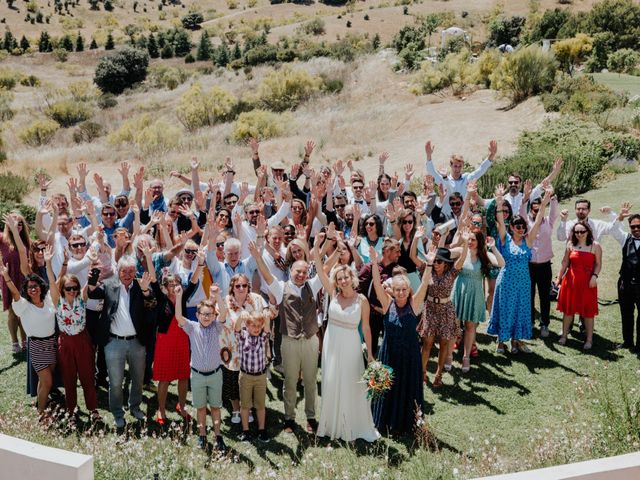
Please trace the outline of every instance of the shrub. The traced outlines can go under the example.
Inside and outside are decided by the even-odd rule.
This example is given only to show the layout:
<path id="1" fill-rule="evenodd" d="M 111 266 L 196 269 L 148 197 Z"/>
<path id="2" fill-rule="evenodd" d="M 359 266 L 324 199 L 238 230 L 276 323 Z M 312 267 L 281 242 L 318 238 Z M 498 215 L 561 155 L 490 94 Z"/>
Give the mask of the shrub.
<path id="1" fill-rule="evenodd" d="M 559 41 L 554 44 L 553 47 L 556 57 L 565 72 L 572 76 L 576 64 L 583 61 L 592 49 L 592 38 L 582 33 L 578 33 L 575 37 Z"/>
<path id="2" fill-rule="evenodd" d="M 75 143 L 92 142 L 94 139 L 98 138 L 104 134 L 104 127 L 98 123 L 90 121 L 86 121 L 81 124 L 77 127 L 73 133 L 73 139 Z"/>
<path id="3" fill-rule="evenodd" d="M 451 87 L 454 95 L 462 94 L 466 90 L 468 86 L 474 83 L 478 77 L 477 73 L 477 66 L 470 64 L 470 53 L 466 48 L 458 53 L 450 53 L 441 63 L 433 64 L 429 61 L 423 62 L 420 71 L 414 76 L 411 91 L 416 94 L 428 94 L 447 87 Z"/>
<path id="4" fill-rule="evenodd" d="M 479 57 L 477 63 L 477 69 L 476 71 L 477 75 L 476 82 L 483 85 L 487 88 L 489 88 L 491 84 L 491 76 L 494 71 L 496 71 L 501 62 L 502 54 L 496 49 L 485 49 Z"/>
<path id="5" fill-rule="evenodd" d="M 310 35 L 321 35 L 325 33 L 325 23 L 323 19 L 319 18 L 315 18 L 307 22 L 300 26 L 299 30 L 303 33 Z"/>
<path id="6" fill-rule="evenodd" d="M 5 196 L 0 196 L 1 200 L 0 201 L 0 229 L 4 229 L 4 219 L 5 215 L 17 210 L 20 212 L 30 226 L 33 226 L 36 218 L 36 208 L 30 205 L 24 204 L 9 200 L 5 200 Z M 0 177 L 0 191 L 2 188 L 2 180 Z"/>
<path id="7" fill-rule="evenodd" d="M 139 150 L 145 155 L 154 154 L 160 154 L 165 153 L 174 149 L 178 146 L 182 133 L 179 128 L 165 119 L 161 118 L 135 134 L 134 139 L 134 143 Z"/>
<path id="8" fill-rule="evenodd" d="M 67 87 L 67 90 L 73 99 L 77 101 L 86 101 L 91 100 L 98 96 L 99 93 L 96 88 L 92 86 L 90 82 L 85 80 L 73 82 Z"/>
<path id="9" fill-rule="evenodd" d="M 528 42 L 533 43 L 545 39 L 559 38 L 558 33 L 571 16 L 571 12 L 557 8 L 546 10 L 540 19 L 535 24 L 532 28 L 527 37 Z"/>
<path id="10" fill-rule="evenodd" d="M 74 100 L 62 100 L 51 105 L 45 110 L 45 114 L 65 128 L 72 126 L 89 118 L 92 116 L 93 112 L 92 108 L 85 103 Z"/>
<path id="11" fill-rule="evenodd" d="M 25 76 L 20 79 L 20 84 L 24 86 L 31 87 L 35 87 L 40 86 L 40 80 L 34 75 L 27 75 L 29 76 Z"/>
<path id="12" fill-rule="evenodd" d="M 206 126 L 211 126 L 219 122 L 225 121 L 231 118 L 238 101 L 236 97 L 228 92 L 219 87 L 215 86 L 205 93 L 199 83 L 195 83 L 189 90 L 182 95 L 176 114 L 181 123 L 189 130 L 194 130 Z"/>
<path id="13" fill-rule="evenodd" d="M 36 147 L 47 144 L 50 142 L 60 126 L 56 121 L 48 119 L 34 120 L 29 126 L 19 132 L 18 136 L 22 142 L 29 146 Z"/>
<path id="14" fill-rule="evenodd" d="M 63 48 L 57 48 L 52 51 L 53 55 L 56 59 L 58 61 L 62 63 L 66 62 L 68 58 L 68 51 Z"/>
<path id="15" fill-rule="evenodd" d="M 126 121 L 116 130 L 109 134 L 107 138 L 108 142 L 114 145 L 119 145 L 123 143 L 133 143 L 134 139 L 135 133 L 151 125 L 152 119 L 149 114 L 143 114 Z"/>
<path id="16" fill-rule="evenodd" d="M 519 44 L 519 38 L 525 23 L 525 17 L 514 16 L 510 18 L 496 18 L 491 21 L 489 25 L 489 37 L 488 42 L 489 46 L 497 46 L 503 44 L 509 44 L 515 46 Z"/>
<path id="17" fill-rule="evenodd" d="M 443 75 L 437 67 L 429 61 L 426 61 L 421 64 L 420 70 L 414 75 L 410 89 L 415 95 L 425 94 L 429 94 L 444 88 L 444 79 Z"/>
<path id="18" fill-rule="evenodd" d="M 191 30 L 196 30 L 200 29 L 200 24 L 204 22 L 204 16 L 199 12 L 193 12 L 188 14 L 181 19 L 181 22 L 184 28 Z"/>
<path id="19" fill-rule="evenodd" d="M 151 68 L 148 78 L 148 83 L 154 88 L 165 88 L 172 90 L 185 82 L 191 75 L 191 73 L 183 68 L 177 67 L 156 66 Z"/>
<path id="20" fill-rule="evenodd" d="M 137 83 L 142 81 L 146 78 L 149 59 L 148 54 L 144 51 L 128 47 L 111 56 L 101 58 L 96 68 L 94 78 L 94 83 L 104 92 L 118 94 Z"/>
<path id="21" fill-rule="evenodd" d="M 278 114 L 263 110 L 253 110 L 253 111 L 241 113 L 235 122 L 232 129 L 231 138 L 238 143 L 242 143 L 250 138 L 267 139 L 277 137 L 285 134 L 288 128 L 289 119 L 286 114 Z"/>
<path id="22" fill-rule="evenodd" d="M 562 117 L 553 121 L 547 120 L 542 128 L 536 131 L 525 131 L 519 136 L 516 152 L 493 166 L 479 181 L 479 188 L 482 195 L 487 196 L 491 194 L 497 184 L 502 182 L 512 172 L 517 172 L 524 178 L 528 178 L 537 183 L 550 171 L 553 159 L 559 156 L 565 161 L 562 171 L 554 183 L 555 191 L 561 199 L 583 193 L 593 188 L 596 176 L 612 157 L 620 155 L 626 158 L 636 158 L 640 151 L 640 142 L 631 135 L 607 132 L 594 123 L 569 117 Z"/>
<path id="23" fill-rule="evenodd" d="M 583 75 L 574 78 L 567 75 L 563 75 L 558 77 L 552 91 L 542 95 L 542 101 L 546 111 L 560 111 L 564 113 L 569 113 L 590 114 L 601 113 L 609 109 L 616 107 L 623 106 L 626 101 L 624 95 L 616 93 L 607 86 L 596 82 L 590 75 Z"/>
<path id="24" fill-rule="evenodd" d="M 118 104 L 117 99 L 114 95 L 109 93 L 106 93 L 99 96 L 97 100 L 97 104 L 100 109 L 106 109 L 115 107 Z"/>
<path id="25" fill-rule="evenodd" d="M 0 70 L 0 87 L 6 90 L 10 90 L 14 88 L 18 81 L 20 75 L 16 71 L 9 69 L 4 68 Z"/>
<path id="26" fill-rule="evenodd" d="M 293 69 L 287 65 L 279 70 L 270 72 L 258 87 L 258 92 L 257 92 L 259 104 L 264 108 L 279 112 L 290 109 L 294 109 L 313 95 L 319 92 L 322 86 L 322 78 L 314 76 L 302 69 Z"/>
<path id="27" fill-rule="evenodd" d="M 11 108 L 11 104 L 14 98 L 13 93 L 5 90 L 0 90 L 0 121 L 7 121 L 12 119 L 15 114 Z"/>
<path id="28" fill-rule="evenodd" d="M 498 68 L 491 77 L 492 88 L 501 91 L 510 98 L 514 104 L 522 101 L 534 95 L 550 90 L 554 82 L 556 71 L 556 62 L 551 52 L 543 52 L 540 47 L 532 45 L 527 47 L 521 48 L 503 58 Z"/>
<path id="29" fill-rule="evenodd" d="M 640 63 L 640 54 L 632 49 L 620 49 L 609 55 L 607 62 L 607 68 L 612 71 L 619 73 L 624 73 L 633 74 L 636 70 L 638 63 Z"/>

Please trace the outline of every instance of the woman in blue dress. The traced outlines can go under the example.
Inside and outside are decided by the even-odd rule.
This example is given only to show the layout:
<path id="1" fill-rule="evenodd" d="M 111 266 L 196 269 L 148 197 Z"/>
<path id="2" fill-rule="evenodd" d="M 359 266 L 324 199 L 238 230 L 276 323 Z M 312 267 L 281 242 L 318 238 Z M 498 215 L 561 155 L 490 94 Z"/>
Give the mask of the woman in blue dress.
<path id="1" fill-rule="evenodd" d="M 406 275 L 395 275 L 390 281 L 390 289 L 383 287 L 378 266 L 378 255 L 372 246 L 369 253 L 372 265 L 373 284 L 377 297 L 380 301 L 384 315 L 384 336 L 378 355 L 378 361 L 392 368 L 394 375 L 392 388 L 373 404 L 373 416 L 376 427 L 381 433 L 385 432 L 408 433 L 413 431 L 417 414 L 421 417 L 423 398 L 421 359 L 419 338 L 416 330 L 431 275 L 435 251 L 431 251 L 427 256 L 426 268 L 420 285 L 416 293 L 412 294 L 410 282 Z"/>
<path id="2" fill-rule="evenodd" d="M 487 332 L 498 337 L 496 351 L 504 354 L 506 341 L 511 340 L 511 353 L 525 352 L 530 354 L 530 349 L 522 340 L 531 338 L 532 329 L 531 320 L 531 298 L 530 294 L 531 284 L 529 273 L 529 261 L 531 257 L 531 247 L 536 237 L 543 215 L 537 215 L 536 220 L 532 227 L 530 232 L 527 232 L 527 220 L 517 214 L 512 220 L 508 232 L 503 219 L 502 207 L 505 203 L 504 199 L 505 189 L 503 185 L 498 185 L 496 192 L 496 216 L 498 235 L 498 248 L 505 261 L 505 265 L 497 278 L 490 320 Z M 549 187 L 545 192 L 541 207 L 542 213 L 554 191 Z"/>
<path id="3" fill-rule="evenodd" d="M 484 322 L 486 317 L 486 308 L 484 288 L 484 279 L 489 277 L 490 268 L 494 267 L 499 269 L 504 266 L 504 260 L 495 246 L 495 240 L 491 237 L 485 238 L 483 231 L 478 230 L 470 235 L 468 242 L 468 253 L 461 270 L 455 282 L 452 300 L 458 320 L 464 323 L 464 353 L 461 372 L 466 373 L 470 370 L 470 362 L 472 347 L 475 341 L 477 324 Z"/>

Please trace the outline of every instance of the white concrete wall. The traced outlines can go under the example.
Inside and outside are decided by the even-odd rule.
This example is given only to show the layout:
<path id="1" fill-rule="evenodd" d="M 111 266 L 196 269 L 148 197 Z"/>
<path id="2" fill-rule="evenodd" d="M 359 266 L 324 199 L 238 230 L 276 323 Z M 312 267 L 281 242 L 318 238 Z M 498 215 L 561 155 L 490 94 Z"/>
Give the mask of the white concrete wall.
<path id="1" fill-rule="evenodd" d="M 640 480 L 640 452 L 623 455 L 541 469 L 509 474 L 478 478 L 477 480 L 571 480 Z"/>
<path id="2" fill-rule="evenodd" d="M 0 480 L 93 480 L 94 476 L 93 463 L 93 457 L 59 449 L 45 446 L 5 435 L 0 434 Z"/>

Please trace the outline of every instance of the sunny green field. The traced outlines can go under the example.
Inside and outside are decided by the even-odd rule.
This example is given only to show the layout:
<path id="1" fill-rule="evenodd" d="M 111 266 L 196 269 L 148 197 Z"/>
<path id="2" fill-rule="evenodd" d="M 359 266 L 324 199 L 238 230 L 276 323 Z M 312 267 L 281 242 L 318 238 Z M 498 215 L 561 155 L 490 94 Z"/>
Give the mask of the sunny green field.
<path id="1" fill-rule="evenodd" d="M 95 431 L 55 428 L 46 432 L 38 426 L 35 408 L 24 394 L 25 358 L 11 356 L 7 332 L 2 328 L 0 347 L 0 431 L 37 442 L 94 455 L 96 479 L 122 479 L 153 478 L 156 472 L 160 479 L 205 478 L 402 478 L 445 479 L 464 478 L 536 468 L 640 450 L 639 394 L 640 360 L 638 355 L 614 349 L 621 338 L 618 305 L 603 307 L 597 319 L 593 351 L 584 355 L 577 330 L 566 346 L 558 346 L 559 317 L 554 316 L 550 338 L 539 340 L 535 328 L 531 354 L 496 355 L 491 338 L 479 334 L 480 358 L 473 361 L 471 373 L 460 374 L 458 356 L 451 374 L 445 376 L 443 387 L 436 391 L 426 388 L 426 427 L 416 437 L 384 438 L 372 446 L 358 442 L 352 445 L 316 439 L 299 430 L 293 435 L 281 434 L 277 426 L 282 419 L 281 378 L 277 375 L 272 376 L 267 421 L 272 441 L 264 445 L 242 444 L 232 440 L 237 432 L 225 414 L 223 431 L 232 452 L 223 459 L 196 449 L 196 435 L 180 429 L 177 413 L 172 414 L 173 426 L 163 435 L 152 422 L 149 427 L 131 426 L 126 437 L 117 437 L 110 427 L 111 417 L 106 410 L 102 412 L 108 424 L 107 429 Z M 640 173 L 621 175 L 603 187 L 586 195 L 596 208 L 606 204 L 616 208 L 621 201 L 636 199 Z M 604 268 L 600 277 L 600 298 L 615 299 L 615 282 L 619 265 L 619 246 L 612 239 L 605 239 Z M 145 391 L 143 410 L 153 419 L 156 406 L 154 394 Z M 557 241 L 554 274 L 558 268 L 562 246 Z M 170 393 L 168 412 L 176 402 L 175 386 Z M 99 394 L 102 405 L 106 407 L 106 392 L 102 389 Z M 300 405 L 298 423 L 303 426 L 302 409 Z M 432 377 L 436 365 L 429 365 Z"/>
<path id="2" fill-rule="evenodd" d="M 598 82 L 606 85 L 615 91 L 620 92 L 627 92 L 629 96 L 640 95 L 640 77 L 626 74 L 621 74 L 608 72 L 606 73 L 590 73 L 594 78 Z"/>

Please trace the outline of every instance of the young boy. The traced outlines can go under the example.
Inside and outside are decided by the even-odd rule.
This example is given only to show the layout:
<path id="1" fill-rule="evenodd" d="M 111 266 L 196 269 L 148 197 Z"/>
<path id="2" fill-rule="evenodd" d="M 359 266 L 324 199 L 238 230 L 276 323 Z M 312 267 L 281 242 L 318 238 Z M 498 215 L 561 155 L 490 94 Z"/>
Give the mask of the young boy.
<path id="1" fill-rule="evenodd" d="M 175 316 L 179 325 L 189 337 L 191 352 L 191 384 L 193 404 L 197 411 L 197 416 L 199 432 L 198 446 L 203 449 L 207 447 L 206 430 L 207 404 L 211 407 L 211 412 L 214 430 L 216 437 L 216 448 L 223 453 L 227 449 L 220 432 L 222 397 L 222 377 L 219 338 L 226 316 L 226 306 L 220 295 L 220 290 L 218 286 L 212 285 L 210 291 L 210 298 L 215 300 L 204 300 L 198 304 L 196 315 L 198 322 L 192 322 L 183 317 L 182 306 L 182 289 L 180 285 L 175 287 L 176 300 L 175 305 Z M 216 313 L 216 303 L 218 308 L 218 322 L 215 321 Z"/>
<path id="2" fill-rule="evenodd" d="M 242 313 L 234 327 L 241 359 L 241 371 L 239 379 L 242 432 L 238 437 L 240 441 L 250 441 L 249 426 L 249 412 L 252 406 L 255 407 L 258 421 L 258 439 L 263 442 L 268 442 L 269 438 L 265 431 L 265 406 L 267 381 L 266 377 L 269 328 L 271 313 L 269 309 L 265 309 L 261 312 Z"/>

